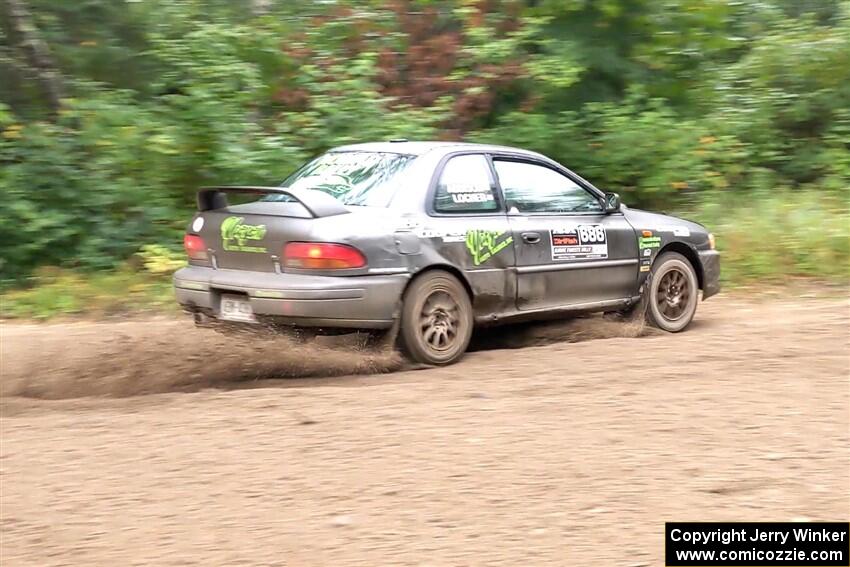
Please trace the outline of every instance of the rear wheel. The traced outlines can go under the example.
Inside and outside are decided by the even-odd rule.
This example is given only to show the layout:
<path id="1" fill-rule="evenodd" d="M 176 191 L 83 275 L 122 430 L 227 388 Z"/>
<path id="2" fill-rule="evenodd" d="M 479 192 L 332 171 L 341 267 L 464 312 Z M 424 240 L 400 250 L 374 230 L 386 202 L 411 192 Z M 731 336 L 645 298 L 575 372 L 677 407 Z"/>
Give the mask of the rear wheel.
<path id="1" fill-rule="evenodd" d="M 473 318 L 471 302 L 465 288 L 457 278 L 445 271 L 433 271 L 423 275 L 412 282 L 405 294 L 401 319 L 401 342 L 403 348 L 410 358 L 417 362 L 433 365 L 445 365 L 457 361 L 466 351 L 472 334 Z"/>
<path id="2" fill-rule="evenodd" d="M 699 290 L 696 274 L 690 262 L 683 255 L 673 252 L 668 252 L 663 254 L 656 260 L 648 286 L 648 293 L 645 299 L 648 303 L 646 311 L 648 320 L 652 325 L 669 332 L 678 332 L 683 330 L 691 323 L 697 308 Z"/>

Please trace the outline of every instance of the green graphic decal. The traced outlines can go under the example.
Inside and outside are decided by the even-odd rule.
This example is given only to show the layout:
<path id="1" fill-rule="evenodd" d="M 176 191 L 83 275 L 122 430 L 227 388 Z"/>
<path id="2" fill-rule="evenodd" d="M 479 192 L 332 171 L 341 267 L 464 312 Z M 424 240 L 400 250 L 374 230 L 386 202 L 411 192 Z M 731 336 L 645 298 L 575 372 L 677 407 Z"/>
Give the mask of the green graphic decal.
<path id="1" fill-rule="evenodd" d="M 225 251 L 236 251 L 243 252 L 264 253 L 268 251 L 265 247 L 245 245 L 247 241 L 261 240 L 265 235 L 267 230 L 265 225 L 254 225 L 244 224 L 244 217 L 228 217 L 222 222 L 221 227 L 222 245 Z"/>
<path id="2" fill-rule="evenodd" d="M 661 242 L 661 238 L 657 236 L 650 237 L 639 237 L 639 249 L 657 248 L 660 247 Z"/>
<path id="3" fill-rule="evenodd" d="M 473 263 L 477 266 L 494 256 L 513 242 L 512 236 L 508 235 L 505 239 L 504 237 L 507 231 L 468 230 L 466 234 L 466 245 L 472 257 Z"/>

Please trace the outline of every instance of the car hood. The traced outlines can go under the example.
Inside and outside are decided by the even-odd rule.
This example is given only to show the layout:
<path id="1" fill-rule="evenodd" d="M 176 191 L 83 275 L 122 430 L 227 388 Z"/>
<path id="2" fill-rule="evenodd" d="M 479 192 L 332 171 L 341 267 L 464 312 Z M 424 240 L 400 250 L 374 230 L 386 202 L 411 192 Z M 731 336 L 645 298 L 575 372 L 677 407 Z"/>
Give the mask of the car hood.
<path id="1" fill-rule="evenodd" d="M 624 213 L 627 219 L 635 229 L 642 230 L 664 230 L 670 228 L 678 227 L 686 229 L 691 233 L 708 233 L 708 230 L 701 224 L 674 216 L 628 207 L 624 209 Z"/>

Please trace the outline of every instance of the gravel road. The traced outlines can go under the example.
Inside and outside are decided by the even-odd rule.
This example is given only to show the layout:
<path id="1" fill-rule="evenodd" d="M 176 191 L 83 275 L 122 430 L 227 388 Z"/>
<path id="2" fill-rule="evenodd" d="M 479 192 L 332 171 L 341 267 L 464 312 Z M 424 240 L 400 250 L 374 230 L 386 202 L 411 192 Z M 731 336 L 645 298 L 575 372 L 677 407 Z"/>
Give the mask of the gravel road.
<path id="1" fill-rule="evenodd" d="M 596 318 L 567 324 L 503 329 L 454 367 L 407 371 L 394 353 L 359 351 L 355 345 L 298 345 L 292 342 L 225 338 L 169 320 L 39 326 L 3 325 L 0 418 L 0 561 L 4 566 L 29 565 L 506 565 L 663 566 L 663 522 L 679 520 L 846 520 L 850 514 L 850 302 L 845 296 L 756 299 L 721 297 L 701 304 L 694 327 L 680 335 L 645 333 Z"/>

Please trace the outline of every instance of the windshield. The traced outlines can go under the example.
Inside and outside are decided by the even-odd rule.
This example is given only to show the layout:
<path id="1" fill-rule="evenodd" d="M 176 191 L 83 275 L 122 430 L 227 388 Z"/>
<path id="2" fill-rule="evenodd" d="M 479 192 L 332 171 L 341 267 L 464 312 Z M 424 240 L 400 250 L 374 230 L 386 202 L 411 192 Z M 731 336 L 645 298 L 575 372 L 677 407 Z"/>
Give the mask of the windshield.
<path id="1" fill-rule="evenodd" d="M 283 182 L 281 186 L 294 189 L 309 189 L 322 191 L 331 195 L 344 204 L 351 205 L 387 207 L 397 187 L 398 175 L 413 160 L 414 156 L 380 152 L 356 151 L 347 152 L 329 152 L 313 160 L 294 173 Z M 287 195 L 269 195 L 261 199 L 267 201 L 288 200 Z"/>

